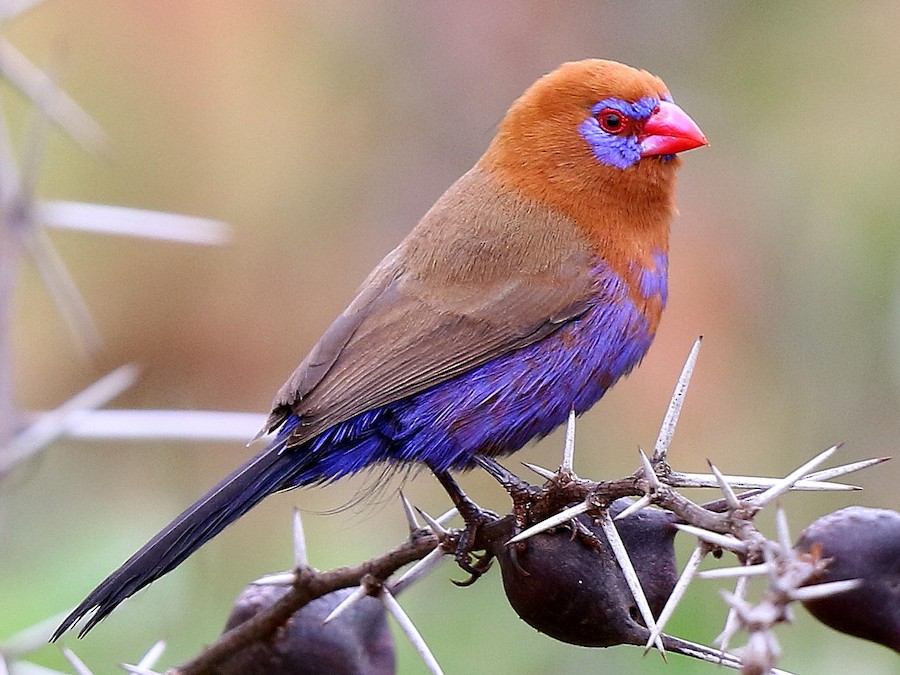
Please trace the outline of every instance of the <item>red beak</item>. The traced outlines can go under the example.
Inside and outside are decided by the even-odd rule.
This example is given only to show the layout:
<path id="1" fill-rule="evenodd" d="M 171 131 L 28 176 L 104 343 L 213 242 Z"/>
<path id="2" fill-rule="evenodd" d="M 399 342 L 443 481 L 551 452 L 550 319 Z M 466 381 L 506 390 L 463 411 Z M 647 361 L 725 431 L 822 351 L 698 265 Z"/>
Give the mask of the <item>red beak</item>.
<path id="1" fill-rule="evenodd" d="M 707 140 L 697 124 L 678 106 L 673 103 L 662 100 L 657 108 L 645 122 L 639 138 L 641 149 L 641 156 L 669 155 L 678 153 L 709 144 Z"/>

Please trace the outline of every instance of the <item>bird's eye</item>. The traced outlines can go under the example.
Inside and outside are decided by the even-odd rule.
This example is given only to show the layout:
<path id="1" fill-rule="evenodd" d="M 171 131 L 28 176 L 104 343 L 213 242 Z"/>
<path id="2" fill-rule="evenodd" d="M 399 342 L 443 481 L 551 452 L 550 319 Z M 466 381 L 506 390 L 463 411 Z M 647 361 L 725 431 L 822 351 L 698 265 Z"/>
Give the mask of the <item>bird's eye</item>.
<path id="1" fill-rule="evenodd" d="M 605 131 L 611 134 L 621 134 L 627 127 L 627 119 L 623 113 L 611 108 L 606 108 L 597 113 L 596 118 L 601 128 Z"/>

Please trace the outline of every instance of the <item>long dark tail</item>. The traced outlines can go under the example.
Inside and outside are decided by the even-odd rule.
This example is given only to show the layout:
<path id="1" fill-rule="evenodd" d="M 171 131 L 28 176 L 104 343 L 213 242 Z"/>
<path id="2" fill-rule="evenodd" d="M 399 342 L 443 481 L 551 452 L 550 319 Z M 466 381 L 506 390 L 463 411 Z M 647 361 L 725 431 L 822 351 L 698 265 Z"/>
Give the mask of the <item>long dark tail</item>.
<path id="1" fill-rule="evenodd" d="M 92 610 L 97 609 L 85 623 L 78 636 L 83 636 L 125 599 L 175 568 L 201 546 L 271 493 L 287 487 L 305 483 L 314 469 L 315 460 L 309 457 L 305 463 L 298 447 L 281 454 L 281 445 L 276 443 L 232 473 L 156 535 L 89 594 L 84 600 L 61 624 L 52 636 L 54 641 Z"/>

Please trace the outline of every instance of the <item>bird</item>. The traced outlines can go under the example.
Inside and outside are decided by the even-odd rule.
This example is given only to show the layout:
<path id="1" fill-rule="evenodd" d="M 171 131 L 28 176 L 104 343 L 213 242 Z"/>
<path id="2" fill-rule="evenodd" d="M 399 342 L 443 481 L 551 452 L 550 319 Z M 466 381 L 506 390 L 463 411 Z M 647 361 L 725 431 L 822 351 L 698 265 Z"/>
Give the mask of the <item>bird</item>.
<path id="1" fill-rule="evenodd" d="M 654 338 L 667 297 L 668 245 L 679 153 L 708 144 L 699 126 L 674 101 L 661 78 L 611 60 L 588 59 L 565 63 L 537 80 L 510 106 L 482 157 L 439 198 L 396 248 L 383 259 L 277 393 L 262 433 L 273 436 L 264 448 L 176 518 L 92 591 L 57 628 L 54 640 L 83 619 L 82 637 L 128 597 L 181 564 L 188 556 L 271 493 L 297 487 L 326 484 L 369 467 L 424 465 L 439 477 L 475 467 L 479 459 L 506 456 L 565 422 L 571 410 L 581 415 L 642 360 Z"/>

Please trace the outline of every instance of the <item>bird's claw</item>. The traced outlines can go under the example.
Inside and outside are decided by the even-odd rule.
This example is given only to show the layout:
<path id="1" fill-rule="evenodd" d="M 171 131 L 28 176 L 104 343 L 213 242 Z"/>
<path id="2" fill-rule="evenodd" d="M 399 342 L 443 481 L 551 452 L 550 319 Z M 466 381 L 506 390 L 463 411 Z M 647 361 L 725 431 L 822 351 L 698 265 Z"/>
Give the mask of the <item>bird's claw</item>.
<path id="1" fill-rule="evenodd" d="M 473 520 L 466 519 L 466 527 L 460 533 L 455 552 L 455 559 L 458 566 L 471 576 L 467 579 L 459 582 L 453 581 L 455 585 L 463 587 L 472 585 L 485 573 L 490 569 L 494 555 L 487 551 L 480 555 L 476 555 L 473 551 L 477 537 L 478 529 L 482 526 L 494 522 L 497 518 L 496 514 L 479 508 L 479 515 Z"/>

